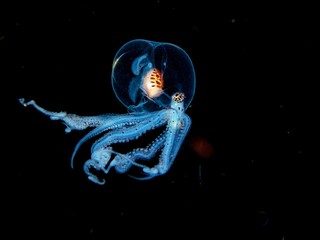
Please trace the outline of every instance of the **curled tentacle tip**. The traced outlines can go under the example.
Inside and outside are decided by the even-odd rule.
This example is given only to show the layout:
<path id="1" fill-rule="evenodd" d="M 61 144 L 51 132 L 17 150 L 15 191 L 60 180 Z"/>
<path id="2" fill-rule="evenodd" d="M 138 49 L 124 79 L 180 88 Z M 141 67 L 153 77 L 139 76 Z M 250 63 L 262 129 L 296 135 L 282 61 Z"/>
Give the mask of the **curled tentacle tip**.
<path id="1" fill-rule="evenodd" d="M 23 98 L 19 98 L 18 100 L 22 105 L 27 106 L 25 103 L 25 99 Z"/>
<path id="2" fill-rule="evenodd" d="M 31 104 L 34 104 L 34 101 L 32 100 L 28 102 L 27 101 L 26 103 L 24 98 L 19 98 L 18 100 L 22 105 L 26 107 Z"/>
<path id="3" fill-rule="evenodd" d="M 103 179 L 102 181 L 100 180 L 95 176 L 88 176 L 88 179 L 95 183 L 100 185 L 104 185 L 105 184 L 105 180 Z"/>

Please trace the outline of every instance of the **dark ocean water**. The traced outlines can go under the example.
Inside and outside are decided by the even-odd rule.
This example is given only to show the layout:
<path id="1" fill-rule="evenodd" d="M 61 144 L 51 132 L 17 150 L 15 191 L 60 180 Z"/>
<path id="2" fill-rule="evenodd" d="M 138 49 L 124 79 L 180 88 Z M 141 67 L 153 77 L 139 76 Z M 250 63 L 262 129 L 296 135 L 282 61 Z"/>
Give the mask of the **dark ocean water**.
<path id="1" fill-rule="evenodd" d="M 310 195 L 308 188 L 313 177 L 308 160 L 311 147 L 309 140 L 314 100 L 315 64 L 315 17 L 312 6 L 267 6 L 227 1 L 223 4 L 166 2 L 156 1 L 107 4 L 96 1 L 83 1 L 74 3 L 4 4 L 1 10 L 0 46 L 3 57 L 3 93 L 5 110 L 2 115 L 5 144 L 3 161 L 5 174 L 3 198 L 9 203 L 2 206 L 7 213 L 5 229 L 11 237 L 81 237 L 85 239 L 146 238 L 175 236 L 180 238 L 196 234 L 197 239 L 292 239 L 303 225 L 301 214 L 307 213 L 305 201 Z M 41 106 L 52 111 L 64 111 L 81 115 L 96 115 L 108 113 L 127 113 L 126 109 L 114 95 L 111 84 L 112 60 L 121 46 L 132 39 L 143 39 L 176 44 L 185 50 L 192 60 L 196 75 L 196 88 L 193 100 L 186 112 L 192 119 L 191 128 L 169 172 L 152 180 L 140 181 L 112 171 L 105 176 L 106 184 L 101 186 L 91 183 L 83 171 L 83 163 L 88 159 L 92 142 L 85 143 L 77 155 L 73 170 L 69 164 L 74 147 L 86 132 L 73 132 L 66 134 L 61 123 L 52 121 L 32 108 L 25 108 L 18 102 L 18 98 L 33 99 Z M 296 196 L 305 196 L 300 202 Z"/>

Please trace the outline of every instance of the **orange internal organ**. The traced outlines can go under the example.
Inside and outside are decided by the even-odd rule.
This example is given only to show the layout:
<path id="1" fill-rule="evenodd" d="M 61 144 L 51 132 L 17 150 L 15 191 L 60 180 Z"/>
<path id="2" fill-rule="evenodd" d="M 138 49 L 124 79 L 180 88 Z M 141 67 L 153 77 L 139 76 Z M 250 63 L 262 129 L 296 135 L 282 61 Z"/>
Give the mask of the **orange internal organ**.
<path id="1" fill-rule="evenodd" d="M 142 88 L 149 98 L 153 98 L 158 97 L 162 94 L 164 84 L 163 75 L 158 69 L 154 68 L 153 68 L 149 70 L 143 79 L 143 84 Z"/>

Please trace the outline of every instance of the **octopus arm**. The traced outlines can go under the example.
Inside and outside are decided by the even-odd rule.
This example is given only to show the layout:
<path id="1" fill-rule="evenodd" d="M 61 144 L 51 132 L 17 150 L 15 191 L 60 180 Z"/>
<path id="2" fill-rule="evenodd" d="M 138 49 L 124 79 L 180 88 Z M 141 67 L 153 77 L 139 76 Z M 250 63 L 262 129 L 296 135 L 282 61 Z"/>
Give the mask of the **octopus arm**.
<path id="1" fill-rule="evenodd" d="M 160 158 L 159 169 L 158 169 L 160 174 L 162 174 L 166 173 L 171 166 L 178 153 L 181 146 L 190 128 L 191 124 L 191 120 L 189 116 L 185 114 L 182 114 L 182 116 L 178 123 L 178 125 L 169 125 L 168 135 L 167 135 L 163 150 Z"/>
<path id="2" fill-rule="evenodd" d="M 98 149 L 103 147 L 115 143 L 127 142 L 134 139 L 137 139 L 148 131 L 161 126 L 166 123 L 165 114 L 165 110 L 162 111 L 153 113 L 144 121 L 140 122 L 136 122 L 134 125 L 127 127 L 120 128 L 109 132 L 106 134 L 92 145 L 91 152 L 95 152 Z"/>
<path id="3" fill-rule="evenodd" d="M 74 157 L 81 146 L 83 144 L 90 139 L 106 131 L 117 129 L 126 128 L 124 127 L 132 125 L 135 123 L 139 123 L 143 121 L 149 117 L 149 114 L 145 115 L 137 114 L 128 114 L 124 116 L 122 114 L 120 119 L 117 115 L 109 117 L 105 115 L 105 118 L 103 119 L 104 123 L 92 130 L 83 137 L 76 145 L 71 158 L 71 167 L 73 168 Z"/>

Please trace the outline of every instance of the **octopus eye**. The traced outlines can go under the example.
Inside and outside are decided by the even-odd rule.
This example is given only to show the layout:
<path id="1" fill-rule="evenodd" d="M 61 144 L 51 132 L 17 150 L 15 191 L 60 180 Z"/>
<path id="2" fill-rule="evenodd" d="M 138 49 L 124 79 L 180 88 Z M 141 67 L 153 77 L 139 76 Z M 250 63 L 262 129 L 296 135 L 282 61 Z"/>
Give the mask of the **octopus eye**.
<path id="1" fill-rule="evenodd" d="M 163 75 L 158 69 L 154 68 L 153 68 L 149 70 L 143 79 L 143 83 L 142 88 L 149 98 L 154 98 L 158 97 L 162 94 L 163 90 L 164 81 L 163 79 Z"/>
<path id="2" fill-rule="evenodd" d="M 180 103 L 181 102 L 185 99 L 185 95 L 182 93 L 175 93 L 173 96 L 173 101 L 177 102 L 175 103 Z"/>

